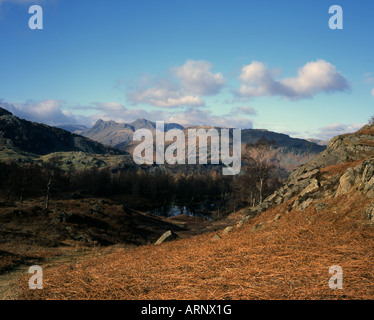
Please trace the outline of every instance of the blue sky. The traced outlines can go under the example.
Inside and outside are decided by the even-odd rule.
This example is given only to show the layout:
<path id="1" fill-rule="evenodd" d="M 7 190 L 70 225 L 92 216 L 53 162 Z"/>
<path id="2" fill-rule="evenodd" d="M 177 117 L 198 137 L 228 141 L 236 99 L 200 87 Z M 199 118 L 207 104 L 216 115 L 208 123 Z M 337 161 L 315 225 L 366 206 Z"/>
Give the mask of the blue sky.
<path id="1" fill-rule="evenodd" d="M 175 121 L 185 125 L 200 124 L 230 126 L 245 128 L 263 128 L 299 137 L 328 139 L 337 134 L 354 131 L 367 122 L 374 113 L 374 1 L 278 0 L 182 0 L 47 0 L 0 0 L 0 105 L 24 118 L 53 125 L 66 124 L 80 124 L 91 125 L 99 119 L 128 122 L 143 117 L 153 120 Z M 27 10 L 34 3 L 43 8 L 43 30 L 32 30 L 27 26 L 30 15 Z M 331 30 L 328 26 L 330 5 L 339 4 L 343 10 L 343 30 Z"/>

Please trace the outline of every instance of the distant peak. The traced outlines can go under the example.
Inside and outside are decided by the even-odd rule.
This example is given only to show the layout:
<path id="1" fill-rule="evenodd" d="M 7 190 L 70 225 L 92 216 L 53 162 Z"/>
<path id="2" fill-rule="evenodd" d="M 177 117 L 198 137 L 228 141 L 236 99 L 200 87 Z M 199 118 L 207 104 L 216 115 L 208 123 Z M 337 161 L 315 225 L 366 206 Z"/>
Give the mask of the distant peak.
<path id="1" fill-rule="evenodd" d="M 108 120 L 106 121 L 101 119 L 99 120 L 95 123 L 95 125 L 106 124 L 111 124 L 116 123 L 116 122 L 112 120 Z"/>
<path id="2" fill-rule="evenodd" d="M 148 123 L 152 122 L 144 118 L 140 118 L 138 119 L 137 119 L 131 123 Z"/>
<path id="3" fill-rule="evenodd" d="M 91 127 L 91 131 L 93 129 L 104 129 L 118 124 L 116 122 L 111 120 L 109 121 L 105 121 L 101 119 L 100 119 Z"/>
<path id="4" fill-rule="evenodd" d="M 135 130 L 140 129 L 148 129 L 152 130 L 155 129 L 156 126 L 154 122 L 151 121 L 144 118 L 140 118 L 130 123 L 130 125 L 134 127 Z"/>

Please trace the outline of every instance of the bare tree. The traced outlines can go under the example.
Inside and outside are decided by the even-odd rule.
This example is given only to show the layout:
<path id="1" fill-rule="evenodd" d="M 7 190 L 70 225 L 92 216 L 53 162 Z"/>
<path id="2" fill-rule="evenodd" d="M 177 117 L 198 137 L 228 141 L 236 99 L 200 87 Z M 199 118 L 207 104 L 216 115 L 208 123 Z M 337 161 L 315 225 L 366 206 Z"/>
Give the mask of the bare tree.
<path id="1" fill-rule="evenodd" d="M 273 169 L 275 168 L 272 161 L 277 151 L 270 145 L 274 144 L 274 141 L 268 141 L 263 137 L 255 143 L 250 143 L 245 146 L 245 151 L 242 157 L 242 159 L 247 163 L 244 169 L 249 176 L 248 183 L 249 191 L 251 195 L 250 203 L 253 207 L 256 201 L 253 194 L 255 190 L 257 191 L 259 204 L 261 204 L 263 200 L 264 196 L 264 191 L 266 184 L 271 177 Z"/>

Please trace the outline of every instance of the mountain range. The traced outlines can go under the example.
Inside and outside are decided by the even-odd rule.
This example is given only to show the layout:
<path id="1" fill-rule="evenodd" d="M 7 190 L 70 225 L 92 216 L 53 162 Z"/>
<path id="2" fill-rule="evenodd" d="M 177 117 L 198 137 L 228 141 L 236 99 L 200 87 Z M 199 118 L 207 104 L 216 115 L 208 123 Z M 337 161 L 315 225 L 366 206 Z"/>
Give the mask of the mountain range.
<path id="1" fill-rule="evenodd" d="M 156 127 L 156 123 L 143 118 L 129 123 L 118 123 L 114 121 L 107 121 L 99 120 L 90 128 L 83 129 L 78 126 L 61 126 L 60 128 L 76 133 L 100 142 L 104 144 L 118 148 L 125 143 L 128 143 L 132 141 L 132 137 L 135 131 L 139 129 L 148 129 L 155 133 Z M 183 130 L 185 128 L 179 124 L 173 123 L 165 123 L 164 127 L 166 131 L 173 129 L 179 129 Z"/>
<path id="2" fill-rule="evenodd" d="M 138 143 L 131 140 L 136 130 L 144 128 L 150 130 L 155 133 L 156 123 L 143 118 L 129 123 L 118 123 L 114 121 L 107 121 L 99 120 L 90 128 L 78 125 L 68 125 L 61 128 L 54 127 L 21 119 L 4 109 L 0 108 L 0 146 L 2 153 L 1 158 L 5 159 L 4 154 L 9 154 L 13 157 L 19 157 L 24 153 L 40 156 L 45 156 L 50 154 L 72 152 L 82 152 L 86 154 L 105 155 L 126 155 L 127 163 L 131 162 L 129 156 Z M 280 176 L 287 177 L 294 169 L 310 160 L 324 150 L 324 146 L 302 139 L 293 138 L 287 135 L 261 129 L 243 129 L 242 134 L 242 151 L 247 143 L 254 144 L 262 138 L 272 142 L 273 153 L 270 160 L 278 169 Z M 187 131 L 188 129 L 177 123 L 165 123 L 165 131 L 176 129 Z M 193 128 L 210 128 L 205 126 L 199 126 Z M 114 162 L 119 163 L 121 159 L 117 158 Z M 180 170 L 187 170 L 181 166 Z M 64 153 L 62 159 L 67 157 Z"/>
<path id="3" fill-rule="evenodd" d="M 276 149 L 272 161 L 279 170 L 283 172 L 282 176 L 286 176 L 298 166 L 308 161 L 325 149 L 325 145 L 314 143 L 316 142 L 291 137 L 285 134 L 278 133 L 262 129 L 245 129 L 241 131 L 243 148 L 248 143 L 253 144 L 258 142 L 263 137 L 268 141 L 273 143 L 272 148 Z M 118 123 L 114 121 L 106 121 L 100 120 L 95 123 L 91 128 L 74 130 L 74 132 L 96 141 L 119 149 L 126 152 L 131 153 L 138 143 L 131 140 L 135 131 L 142 128 L 150 129 L 155 134 L 156 123 L 145 119 L 139 119 L 129 123 Z M 172 129 L 177 129 L 184 130 L 186 138 L 188 128 L 202 128 L 207 129 L 207 126 L 186 127 L 176 123 L 165 123 L 165 131 Z M 214 128 L 220 129 L 218 126 Z"/>

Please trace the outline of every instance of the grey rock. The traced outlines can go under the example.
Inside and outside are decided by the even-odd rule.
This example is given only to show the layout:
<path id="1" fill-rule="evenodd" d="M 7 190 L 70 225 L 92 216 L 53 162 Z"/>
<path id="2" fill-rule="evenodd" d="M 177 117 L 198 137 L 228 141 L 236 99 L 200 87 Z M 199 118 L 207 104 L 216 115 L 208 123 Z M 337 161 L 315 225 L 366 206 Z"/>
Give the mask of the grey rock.
<path id="1" fill-rule="evenodd" d="M 217 234 L 215 234 L 212 239 L 214 240 L 212 241 L 217 241 L 221 239 L 221 237 Z"/>
<path id="2" fill-rule="evenodd" d="M 359 165 L 355 167 L 351 167 L 346 170 L 344 174 L 340 177 L 339 182 L 338 188 L 335 196 L 346 194 L 354 188 L 358 190 L 363 190 L 367 195 L 370 199 L 374 194 L 374 159 L 366 160 Z"/>
<path id="3" fill-rule="evenodd" d="M 355 183 L 355 172 L 353 168 L 348 168 L 344 174 L 341 177 L 339 181 L 339 185 L 335 196 L 337 197 L 338 196 L 343 194 L 347 194 Z"/>
<path id="4" fill-rule="evenodd" d="M 229 233 L 234 230 L 234 227 L 232 226 L 228 226 L 223 230 L 222 234 L 224 235 Z"/>
<path id="5" fill-rule="evenodd" d="M 155 242 L 155 245 L 159 245 L 165 242 L 171 241 L 180 237 L 175 233 L 172 231 L 170 230 L 166 232 Z"/>
<path id="6" fill-rule="evenodd" d="M 307 195 L 311 194 L 318 191 L 320 187 L 320 185 L 317 179 L 312 179 L 309 184 L 300 194 L 301 197 L 303 197 Z"/>
<path id="7" fill-rule="evenodd" d="M 294 209 L 299 211 L 303 211 L 309 207 L 309 206 L 313 201 L 313 199 L 311 198 L 308 199 L 303 201 L 297 200 L 295 202 L 292 207 Z"/>
<path id="8" fill-rule="evenodd" d="M 242 219 L 238 222 L 236 227 L 239 228 L 251 218 L 251 215 L 249 214 L 245 214 L 247 215 L 244 215 Z"/>
<path id="9" fill-rule="evenodd" d="M 309 179 L 313 178 L 317 176 L 319 172 L 319 169 L 315 169 L 309 172 L 307 171 L 306 173 L 302 174 L 301 175 L 296 177 L 296 181 L 305 180 L 305 179 Z"/>

